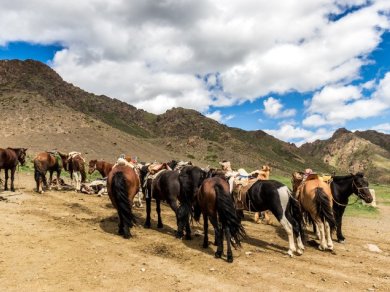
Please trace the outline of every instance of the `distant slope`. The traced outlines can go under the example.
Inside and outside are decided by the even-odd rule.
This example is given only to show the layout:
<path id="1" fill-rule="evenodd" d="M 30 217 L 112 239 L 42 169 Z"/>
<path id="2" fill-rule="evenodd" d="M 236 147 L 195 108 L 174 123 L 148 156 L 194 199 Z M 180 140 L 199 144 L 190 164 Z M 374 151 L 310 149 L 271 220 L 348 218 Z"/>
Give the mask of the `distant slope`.
<path id="1" fill-rule="evenodd" d="M 181 159 L 194 160 L 204 165 L 218 166 L 218 162 L 224 159 L 231 160 L 235 168 L 244 167 L 255 169 L 268 162 L 278 173 L 286 173 L 309 166 L 320 171 L 328 172 L 331 168 L 320 160 L 299 150 L 295 145 L 283 142 L 261 131 L 247 131 L 228 127 L 204 116 L 198 112 L 181 108 L 172 109 L 161 115 L 155 115 L 139 109 L 118 100 L 88 93 L 64 81 L 54 70 L 42 63 L 30 60 L 24 61 L 14 60 L 10 61 L 0 61 L 0 115 L 6 115 L 6 129 L 2 128 L 3 139 L 0 146 L 6 146 L 2 143 L 14 143 L 41 149 L 47 149 L 61 145 L 71 150 L 79 150 L 107 157 L 110 151 L 113 158 L 122 153 L 133 153 L 146 160 Z M 24 131 L 18 132 L 19 125 L 24 125 Z M 127 148 L 131 141 L 133 148 Z M 42 123 L 50 126 L 39 126 Z"/>
<path id="2" fill-rule="evenodd" d="M 389 172 L 390 168 L 390 152 L 385 148 L 387 144 L 380 141 L 387 141 L 389 135 L 378 133 L 379 135 L 368 131 L 364 132 L 357 132 L 353 133 L 343 128 L 336 131 L 332 137 L 328 140 L 316 141 L 312 143 L 307 143 L 301 146 L 301 150 L 310 154 L 337 168 L 339 172 L 352 172 L 363 171 L 374 181 L 390 182 Z"/>

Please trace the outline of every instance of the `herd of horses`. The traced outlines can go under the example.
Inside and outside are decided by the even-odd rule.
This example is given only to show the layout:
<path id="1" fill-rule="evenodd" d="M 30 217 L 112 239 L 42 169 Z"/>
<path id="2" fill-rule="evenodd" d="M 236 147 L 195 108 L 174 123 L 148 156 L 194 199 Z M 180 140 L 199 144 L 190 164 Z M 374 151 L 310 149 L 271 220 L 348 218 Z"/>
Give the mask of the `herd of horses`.
<path id="1" fill-rule="evenodd" d="M 216 250 L 215 257 L 220 258 L 223 253 L 223 240 L 227 241 L 227 262 L 233 262 L 231 246 L 238 247 L 246 235 L 246 231 L 241 223 L 244 210 L 255 212 L 267 211 L 272 213 L 287 233 L 289 246 L 288 253 L 291 257 L 295 253 L 302 256 L 305 248 L 305 224 L 311 222 L 319 240 L 319 250 L 333 250 L 332 231 L 336 228 L 338 241 L 342 242 L 346 239 L 342 233 L 342 219 L 350 195 L 355 194 L 369 204 L 373 200 L 368 187 L 368 182 L 362 173 L 352 174 L 344 176 L 333 176 L 327 184 L 316 173 L 305 176 L 298 172 L 292 174 L 292 190 L 279 181 L 266 179 L 255 178 L 246 191 L 240 195 L 240 209 L 232 190 L 230 173 L 220 169 L 203 169 L 190 163 L 179 163 L 173 160 L 166 163 L 156 164 L 140 164 L 132 162 L 128 157 L 123 157 L 116 164 L 95 160 L 89 161 L 89 174 L 98 171 L 107 181 L 107 189 L 109 197 L 118 214 L 119 218 L 118 233 L 125 238 L 131 238 L 131 229 L 136 221 L 132 209 L 135 196 L 142 190 L 146 204 L 146 213 L 145 228 L 151 228 L 150 214 L 152 198 L 156 203 L 156 209 L 158 217 L 157 228 L 163 228 L 160 201 L 165 201 L 175 213 L 177 226 L 176 237 L 191 240 L 191 219 L 199 221 L 202 214 L 204 227 L 204 236 L 203 247 L 208 248 L 208 225 L 210 221 L 214 228 Z M 59 188 L 61 170 L 69 171 L 72 179 L 76 180 L 76 190 L 80 189 L 81 183 L 86 182 L 86 163 L 80 152 L 72 152 L 68 154 L 57 151 L 37 153 L 33 161 L 36 191 L 43 194 L 43 186 L 50 189 L 54 172 L 56 175 Z M 27 148 L 0 148 L 0 171 L 5 168 L 5 181 L 4 190 L 8 190 L 8 171 L 11 171 L 11 191 L 14 191 L 14 174 L 18 164 L 25 165 Z M 45 177 L 49 171 L 49 183 Z"/>

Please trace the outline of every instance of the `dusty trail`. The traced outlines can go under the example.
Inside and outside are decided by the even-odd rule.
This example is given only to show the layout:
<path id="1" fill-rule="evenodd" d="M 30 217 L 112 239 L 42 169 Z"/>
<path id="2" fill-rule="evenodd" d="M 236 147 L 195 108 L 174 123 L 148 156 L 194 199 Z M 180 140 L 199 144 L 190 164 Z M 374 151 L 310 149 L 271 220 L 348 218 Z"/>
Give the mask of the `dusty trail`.
<path id="1" fill-rule="evenodd" d="M 192 241 L 181 241 L 174 238 L 175 218 L 169 207 L 163 206 L 163 221 L 165 225 L 161 231 L 156 229 L 156 215 L 153 208 L 152 229 L 143 229 L 144 209 L 135 209 L 141 225 L 132 230 L 134 237 L 127 241 L 116 235 L 117 224 L 116 211 L 111 208 L 108 197 L 90 196 L 68 192 L 53 191 L 39 195 L 32 192 L 33 186 L 32 176 L 23 175 L 18 182 L 24 187 L 15 193 L 0 192 L 7 201 L 0 201 L 0 286 L 3 291 L 83 291 L 176 290 L 222 290 L 226 291 L 281 290 L 323 291 L 336 290 L 361 290 L 374 289 L 378 291 L 390 291 L 390 206 L 381 206 L 381 217 L 376 219 L 353 217 L 345 217 L 345 234 L 348 240 L 345 244 L 335 243 L 335 253 L 321 252 L 314 247 L 307 246 L 304 256 L 291 258 L 286 256 L 287 244 L 283 229 L 277 224 L 270 226 L 243 221 L 249 236 L 240 251 L 234 251 L 235 261 L 231 264 L 213 258 L 215 247 L 211 245 L 206 251 L 201 248 L 202 236 L 195 236 Z M 370 252 L 365 245 L 369 243 L 375 244 L 384 252 L 380 253 Z M 202 230 L 202 226 L 196 224 L 193 230 Z M 214 239 L 211 229 L 210 241 Z"/>

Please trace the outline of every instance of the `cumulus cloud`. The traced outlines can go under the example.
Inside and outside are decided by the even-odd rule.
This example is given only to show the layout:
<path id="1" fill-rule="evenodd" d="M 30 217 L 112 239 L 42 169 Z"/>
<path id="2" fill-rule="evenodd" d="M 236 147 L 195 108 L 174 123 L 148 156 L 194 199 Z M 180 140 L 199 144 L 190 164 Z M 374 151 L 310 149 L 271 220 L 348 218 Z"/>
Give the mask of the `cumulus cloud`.
<path id="1" fill-rule="evenodd" d="M 45 44 L 60 43 L 65 49 L 57 53 L 51 65 L 68 81 L 97 94 L 105 94 L 157 113 L 173 106 L 185 106 L 205 112 L 212 106 L 225 106 L 254 100 L 271 92 L 282 94 L 291 90 L 308 91 L 340 83 L 345 84 L 359 77 L 360 67 L 368 62 L 367 57 L 380 43 L 383 32 L 389 29 L 389 21 L 390 1 L 384 0 L 371 1 L 367 6 L 364 0 L 333 1 L 327 0 L 263 1 L 247 0 L 215 1 L 201 0 L 197 1 L 181 0 L 162 1 L 146 0 L 131 1 L 117 0 L 108 2 L 100 0 L 75 1 L 16 0 L 3 2 L 0 12 L 0 27 L 7 28 L 0 30 L 0 46 L 16 40 Z M 209 74 L 214 74 L 206 83 L 203 77 Z M 362 5 L 346 14 L 348 8 Z M 292 112 L 284 114 L 292 116 Z"/>
<path id="2" fill-rule="evenodd" d="M 312 142 L 318 139 L 325 139 L 330 138 L 334 131 L 323 128 L 319 128 L 314 131 L 308 130 L 301 127 L 289 124 L 282 124 L 279 129 L 265 129 L 264 131 L 273 136 L 279 139 L 286 141 L 292 141 L 299 146 L 306 142 Z"/>
<path id="3" fill-rule="evenodd" d="M 228 115 L 223 115 L 220 110 L 216 110 L 216 111 L 208 113 L 205 114 L 205 116 L 215 120 L 221 123 L 224 123 L 234 118 L 236 116 L 232 114 Z"/>
<path id="4" fill-rule="evenodd" d="M 283 109 L 283 105 L 279 100 L 272 97 L 267 98 L 263 103 L 264 107 L 264 113 L 269 116 L 275 118 L 285 118 L 293 116 L 297 113 L 295 109 Z"/>
<path id="5" fill-rule="evenodd" d="M 388 72 L 376 87 L 370 81 L 369 85 L 370 89 L 375 88 L 371 96 L 366 97 L 362 94 L 362 90 L 367 88 L 367 82 L 362 85 L 336 86 L 326 86 L 319 92 L 315 93 L 311 101 L 306 103 L 308 115 L 302 122 L 303 125 L 309 127 L 315 127 L 327 125 L 343 125 L 348 121 L 360 118 L 366 118 L 375 117 L 383 113 L 390 108 L 390 72 Z"/>

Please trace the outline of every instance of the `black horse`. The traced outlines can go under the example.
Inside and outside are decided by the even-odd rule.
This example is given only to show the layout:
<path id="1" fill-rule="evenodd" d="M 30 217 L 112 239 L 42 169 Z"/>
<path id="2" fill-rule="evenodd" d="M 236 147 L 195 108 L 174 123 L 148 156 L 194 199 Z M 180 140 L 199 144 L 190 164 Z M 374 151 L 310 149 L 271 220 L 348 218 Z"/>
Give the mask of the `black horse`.
<path id="1" fill-rule="evenodd" d="M 374 200 L 369 190 L 369 184 L 363 173 L 357 173 L 356 175 L 352 174 L 345 176 L 333 176 L 332 180 L 330 185 L 333 197 L 334 202 L 333 206 L 334 214 L 336 222 L 337 234 L 337 238 L 339 242 L 344 242 L 345 238 L 342 233 L 342 219 L 345 209 L 348 204 L 348 199 L 350 195 L 355 194 L 367 203 L 370 203 Z"/>
<path id="2" fill-rule="evenodd" d="M 195 201 L 195 196 L 203 182 L 208 176 L 208 172 L 207 172 L 196 166 L 186 166 L 181 169 L 179 176 L 180 190 L 180 194 L 179 199 L 181 204 L 180 205 L 177 213 L 178 225 L 178 237 L 182 237 L 184 228 L 186 229 L 186 239 L 191 239 L 190 218 L 193 212 L 193 205 Z"/>
<path id="3" fill-rule="evenodd" d="M 303 254 L 304 247 L 302 239 L 304 239 L 303 219 L 299 204 L 299 202 L 293 197 L 291 192 L 286 185 L 274 180 L 259 180 L 253 184 L 244 196 L 244 208 L 249 211 L 260 212 L 270 210 L 283 227 L 288 235 L 289 245 L 288 255 L 293 256 L 293 252 L 297 252 L 299 255 Z M 297 248 L 295 244 L 294 236 L 296 237 L 297 243 Z"/>

